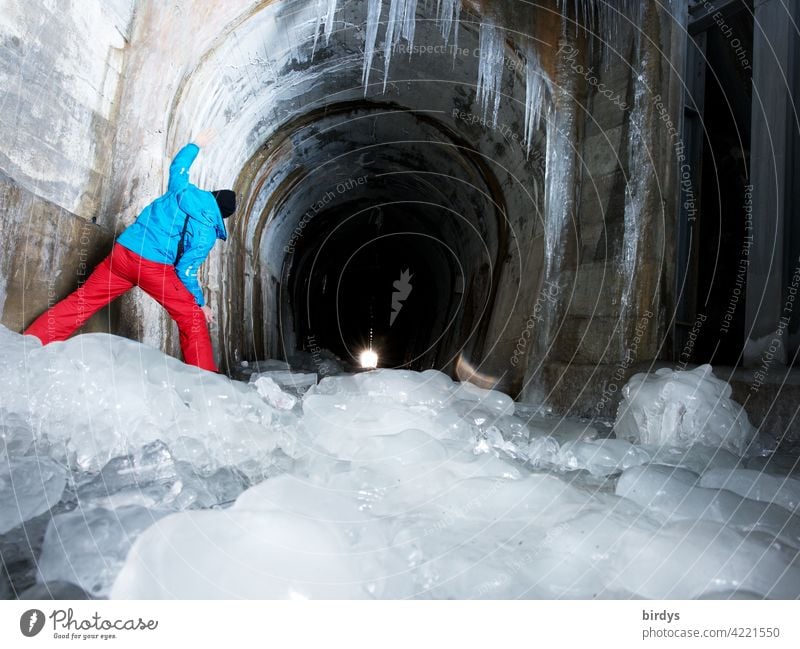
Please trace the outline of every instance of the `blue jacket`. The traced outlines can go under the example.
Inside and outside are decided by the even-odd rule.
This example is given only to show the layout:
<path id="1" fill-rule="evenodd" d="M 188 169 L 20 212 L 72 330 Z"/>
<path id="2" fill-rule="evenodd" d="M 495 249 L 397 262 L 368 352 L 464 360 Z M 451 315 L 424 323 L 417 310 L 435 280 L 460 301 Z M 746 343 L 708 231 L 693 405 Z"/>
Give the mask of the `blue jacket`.
<path id="1" fill-rule="evenodd" d="M 204 306 L 204 297 L 197 279 L 197 272 L 218 239 L 227 240 L 227 232 L 218 206 L 212 194 L 189 183 L 189 170 L 199 152 L 199 147 L 191 143 L 183 147 L 175 157 L 171 165 L 167 192 L 144 208 L 135 221 L 117 239 L 117 243 L 147 259 L 158 263 L 175 264 L 178 250 L 178 244 L 185 227 L 184 250 L 175 268 L 180 280 L 194 296 L 199 306 Z"/>

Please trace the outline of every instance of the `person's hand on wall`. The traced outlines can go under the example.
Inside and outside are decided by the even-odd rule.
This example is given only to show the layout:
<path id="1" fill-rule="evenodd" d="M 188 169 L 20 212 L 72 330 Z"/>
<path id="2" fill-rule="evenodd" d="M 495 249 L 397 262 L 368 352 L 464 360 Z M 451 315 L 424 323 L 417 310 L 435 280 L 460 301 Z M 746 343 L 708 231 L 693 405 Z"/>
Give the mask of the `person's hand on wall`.
<path id="1" fill-rule="evenodd" d="M 204 304 L 201 309 L 205 317 L 207 323 L 210 324 L 214 322 L 215 318 L 213 311 L 210 306 Z"/>
<path id="2" fill-rule="evenodd" d="M 212 127 L 204 129 L 198 133 L 192 138 L 192 142 L 202 149 L 207 146 L 213 141 L 216 136 L 216 130 Z"/>

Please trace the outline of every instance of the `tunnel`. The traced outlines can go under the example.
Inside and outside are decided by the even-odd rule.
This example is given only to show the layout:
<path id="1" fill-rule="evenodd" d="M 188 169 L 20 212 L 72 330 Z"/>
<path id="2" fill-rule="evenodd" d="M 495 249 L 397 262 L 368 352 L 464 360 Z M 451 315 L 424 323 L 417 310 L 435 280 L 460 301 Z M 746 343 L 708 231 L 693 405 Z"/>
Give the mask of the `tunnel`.
<path id="1" fill-rule="evenodd" d="M 173 106 L 166 136 L 173 141 L 188 115 L 202 114 L 211 126 L 220 121 L 220 134 L 240 144 L 233 152 L 224 145 L 208 159 L 215 178 L 233 179 L 245 206 L 232 227 L 233 237 L 219 264 L 222 313 L 219 347 L 227 368 L 244 359 L 285 358 L 316 345 L 329 350 L 350 366 L 357 366 L 360 352 L 374 347 L 385 367 L 454 369 L 458 357 L 480 355 L 497 295 L 503 263 L 513 244 L 507 205 L 516 205 L 534 216 L 539 208 L 529 185 L 517 176 L 532 167 L 530 152 L 521 141 L 476 143 L 463 126 L 477 120 L 467 96 L 480 67 L 480 22 L 464 20 L 452 28 L 459 47 L 442 38 L 442 21 L 431 6 L 417 18 L 413 39 L 437 43 L 437 52 L 423 71 L 404 50 L 375 57 L 375 68 L 385 67 L 384 80 L 376 69 L 365 83 L 365 62 L 355 51 L 357 3 L 343 6 L 342 28 L 321 27 L 313 3 L 271 3 L 233 28 L 183 81 Z M 284 44 L 274 27 L 279 17 L 297 31 L 286 48 L 270 47 L 269 69 L 282 72 L 276 77 L 264 75 L 263 42 Z M 521 123 L 527 106 L 522 97 L 509 103 L 507 119 Z M 463 110 L 437 99 L 442 78 Z"/>
<path id="2" fill-rule="evenodd" d="M 800 581 L 798 357 L 800 256 L 793 171 L 800 167 L 798 7 L 775 0 L 726 2 L 609 0 L 242 0 L 55 2 L 7 0 L 0 21 L 0 462 L 0 487 L 11 486 L 16 498 L 0 498 L 0 597 L 320 599 L 795 599 Z M 197 272 L 202 302 L 189 300 L 192 316 L 204 313 L 216 367 L 202 367 L 186 354 L 184 325 L 138 286 L 101 307 L 62 340 L 45 341 L 29 328 L 83 288 L 153 201 L 170 194 L 176 172 L 202 191 L 233 189 L 238 205 Z M 175 264 L 145 257 L 186 297 Z M 195 162 L 180 169 L 174 156 L 202 139 Z"/>
<path id="3" fill-rule="evenodd" d="M 227 267 L 239 280 L 231 290 L 229 339 L 243 340 L 245 355 L 264 357 L 288 356 L 312 341 L 355 365 L 361 350 L 374 347 L 389 367 L 447 367 L 465 347 L 476 344 L 482 314 L 490 308 L 494 290 L 492 272 L 507 240 L 503 195 L 491 164 L 437 120 L 390 103 L 357 102 L 325 107 L 324 115 L 304 115 L 279 136 L 289 143 L 256 153 L 237 182 L 250 189 L 246 211 L 234 230 L 247 262 Z M 394 283 L 408 284 L 408 295 L 393 309 Z M 265 177 L 273 169 L 285 170 Z"/>
<path id="4" fill-rule="evenodd" d="M 192 168 L 192 182 L 203 188 L 233 187 L 241 207 L 229 224 L 230 239 L 213 249 L 199 277 L 218 319 L 210 331 L 219 368 L 233 376 L 241 364 L 270 359 L 299 361 L 320 350 L 346 368 L 357 369 L 364 349 L 378 353 L 380 367 L 437 370 L 570 415 L 614 417 L 621 380 L 650 362 L 723 364 L 742 395 L 748 383 L 734 368 L 758 365 L 782 325 L 780 309 L 791 286 L 796 243 L 789 198 L 772 224 L 764 224 L 747 268 L 736 264 L 745 247 L 748 221 L 728 222 L 724 215 L 747 196 L 749 141 L 743 130 L 761 128 L 760 113 L 783 114 L 779 109 L 749 105 L 747 68 L 758 45 L 746 4 L 728 8 L 729 30 L 697 6 L 677 1 L 658 7 L 628 0 L 530 3 L 465 0 L 214 2 L 188 14 L 180 7 L 116 0 L 85 15 L 46 8 L 40 18 L 19 8 L 10 13 L 5 73 L 20 80 L 4 99 L 16 121 L 3 156 L 3 253 L 0 271 L 3 324 L 22 331 L 42 309 L 82 283 L 118 235 L 161 190 L 171 156 L 205 128 L 217 134 Z M 179 355 L 177 329 L 159 306 L 134 290 L 89 322 L 85 331 L 111 331 Z M 787 346 L 777 350 L 781 366 L 792 367 L 798 324 L 790 314 Z M 75 29 L 95 34 L 92 49 L 64 54 Z M 705 104 L 709 111 L 734 111 L 713 130 L 702 118 Z M 786 232 L 787 245 L 769 244 L 769 233 Z M 766 399 L 751 414 L 775 416 Z M 166 36 L 187 43 L 179 53 L 168 46 Z M 733 101 L 713 90 L 721 84 L 736 94 Z M 736 29 L 738 49 L 721 49 Z M 53 78 L 44 73 L 47 65 L 65 68 Z M 34 29 L 45 29 L 43 38 L 21 38 Z M 597 400 L 592 387 L 612 393 Z M 685 83 L 688 66 L 698 81 Z"/>

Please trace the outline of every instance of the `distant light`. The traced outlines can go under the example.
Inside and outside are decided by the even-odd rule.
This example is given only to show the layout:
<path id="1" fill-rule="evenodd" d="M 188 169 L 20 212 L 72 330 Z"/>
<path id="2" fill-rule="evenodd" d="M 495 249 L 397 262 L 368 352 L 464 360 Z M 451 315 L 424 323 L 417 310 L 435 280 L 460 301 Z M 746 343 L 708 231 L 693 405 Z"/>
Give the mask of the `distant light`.
<path id="1" fill-rule="evenodd" d="M 377 368 L 378 362 L 378 356 L 376 352 L 372 350 L 363 350 L 360 355 L 360 359 L 361 367 L 365 369 L 372 369 Z"/>

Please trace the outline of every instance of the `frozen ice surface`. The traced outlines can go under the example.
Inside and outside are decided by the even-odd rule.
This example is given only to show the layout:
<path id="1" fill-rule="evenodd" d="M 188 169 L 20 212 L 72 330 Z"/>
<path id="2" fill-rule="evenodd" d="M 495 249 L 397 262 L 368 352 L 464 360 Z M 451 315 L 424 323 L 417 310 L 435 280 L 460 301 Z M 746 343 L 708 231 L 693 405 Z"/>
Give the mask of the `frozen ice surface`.
<path id="1" fill-rule="evenodd" d="M 203 511 L 174 514 L 151 527 L 134 545 L 111 593 L 112 598 L 171 598 L 190 599 L 205 598 L 354 599 L 368 596 L 361 581 L 362 571 L 360 557 L 340 551 L 346 541 L 331 526 L 319 521 L 274 511 L 227 511 L 221 512 Z"/>
<path id="2" fill-rule="evenodd" d="M 652 462 L 657 464 L 687 469 L 697 474 L 701 474 L 712 469 L 719 468 L 731 469 L 739 466 L 741 458 L 724 449 L 700 444 L 694 444 L 685 448 L 672 446 L 660 446 L 652 445 L 641 445 L 642 449 L 650 453 Z"/>
<path id="3" fill-rule="evenodd" d="M 66 485 L 66 471 L 64 467 L 47 458 L 31 457 L 11 458 L 0 462 L 0 536 L 24 522 L 49 510 L 59 502 Z"/>
<path id="4" fill-rule="evenodd" d="M 800 480 L 786 476 L 778 476 L 754 470 L 740 469 L 726 469 L 716 468 L 704 473 L 700 481 L 700 486 L 704 487 L 724 489 L 731 491 L 745 498 L 779 505 L 796 514 L 800 514 Z"/>
<path id="5" fill-rule="evenodd" d="M 791 511 L 777 505 L 744 498 L 730 491 L 699 486 L 697 475 L 685 470 L 653 464 L 645 467 L 634 467 L 624 472 L 617 483 L 616 493 L 643 506 L 649 511 L 666 521 L 687 520 L 706 520 L 722 523 L 744 532 L 753 531 L 767 532 L 796 549 L 800 549 L 800 517 L 794 516 Z"/>
<path id="6" fill-rule="evenodd" d="M 800 448 L 795 448 L 794 453 L 775 453 L 759 456 L 747 458 L 744 463 L 745 468 L 756 471 L 784 477 L 792 477 L 796 479 L 800 479 Z"/>
<path id="7" fill-rule="evenodd" d="M 135 454 L 111 459 L 95 477 L 80 486 L 77 492 L 77 499 L 82 507 L 101 507 L 112 509 L 128 505 L 136 505 L 167 510 L 180 510 L 192 508 L 207 508 L 232 502 L 247 486 L 247 478 L 233 467 L 222 467 L 211 473 L 201 473 L 190 463 L 176 459 L 163 442 L 158 441 L 148 444 Z"/>
<path id="8" fill-rule="evenodd" d="M 611 439 L 598 439 L 600 440 L 570 442 L 562 446 L 557 462 L 560 466 L 572 469 L 587 469 L 591 474 L 600 476 L 607 475 L 649 462 L 651 457 L 646 451 L 623 440 Z"/>
<path id="9" fill-rule="evenodd" d="M 641 534 L 631 530 L 623 532 L 615 547 L 615 559 L 612 564 L 614 576 L 611 585 L 618 589 L 651 599 L 689 599 L 717 593 L 717 597 L 727 596 L 730 591 L 749 592 L 758 598 L 797 599 L 800 570 L 796 551 L 773 542 L 770 537 L 742 533 L 723 524 L 702 520 L 687 520 L 667 524 L 657 529 L 657 533 Z"/>
<path id="10" fill-rule="evenodd" d="M 514 415 L 514 404 L 513 399 L 507 395 L 497 391 L 484 389 L 473 385 L 469 383 L 460 383 L 455 389 L 453 393 L 453 398 L 469 401 L 474 401 L 476 406 L 497 414 Z"/>
<path id="11" fill-rule="evenodd" d="M 76 584 L 94 597 L 106 596 L 123 563 L 134 539 L 157 520 L 164 516 L 165 512 L 134 505 L 112 510 L 102 508 L 78 510 L 53 517 L 47 530 L 41 556 L 38 563 L 39 576 L 38 581 L 44 582 L 61 580 Z"/>
<path id="12" fill-rule="evenodd" d="M 0 466 L 6 465 L 11 458 L 18 458 L 23 456 L 40 454 L 48 449 L 41 449 L 43 440 L 37 440 L 36 436 L 24 419 L 15 413 L 10 415 L 4 408 L 0 407 L 0 462 Z"/>
<path id="13" fill-rule="evenodd" d="M 711 365 L 703 365 L 691 370 L 677 372 L 664 367 L 651 374 L 635 374 L 622 389 L 623 400 L 620 404 L 614 429 L 618 437 L 645 444 L 687 446 L 696 443 L 714 447 L 722 447 L 740 455 L 744 454 L 755 433 L 742 407 L 730 399 L 731 389 L 729 384 L 713 376 Z"/>
<path id="14" fill-rule="evenodd" d="M 18 595 L 20 600 L 83 600 L 90 599 L 89 594 L 85 592 L 82 588 L 72 583 L 64 581 L 50 581 L 52 582 L 39 583 L 35 584 Z"/>
<path id="15" fill-rule="evenodd" d="M 323 377 L 290 409 L 275 407 L 285 394 L 268 375 L 261 384 L 236 382 L 189 367 L 144 346 L 112 336 L 88 335 L 43 348 L 36 342 L 0 328 L 0 468 L 35 462 L 53 467 L 53 479 L 26 485 L 25 497 L 37 502 L 27 527 L 48 525 L 39 559 L 40 594 L 48 583 L 61 593 L 71 583 L 93 596 L 138 597 L 389 598 L 800 597 L 799 530 L 795 477 L 760 471 L 756 458 L 744 459 L 717 430 L 689 430 L 702 422 L 703 403 L 690 401 L 684 389 L 656 396 L 663 411 L 647 428 L 661 442 L 606 439 L 608 432 L 589 422 L 542 416 L 498 393 L 455 382 L 442 373 L 381 370 Z M 677 404 L 687 407 L 677 433 L 653 430 Z M 14 546 L 23 527 L 0 536 L 0 551 Z M 285 365 L 251 369 L 286 373 Z"/>
<path id="16" fill-rule="evenodd" d="M 44 347 L 33 337 L 16 335 L 2 327 L 0 331 L 0 391 L 3 395 L 3 407 L 26 422 L 36 434 L 66 455 L 71 466 L 87 471 L 97 471 L 113 457 L 125 455 L 157 440 L 163 441 L 180 456 L 189 439 L 192 452 L 180 458 L 206 469 L 252 462 L 254 458 L 264 458 L 279 446 L 284 427 L 279 425 L 277 412 L 251 386 L 188 366 L 151 348 L 123 338 L 104 334 L 87 334 Z"/>

